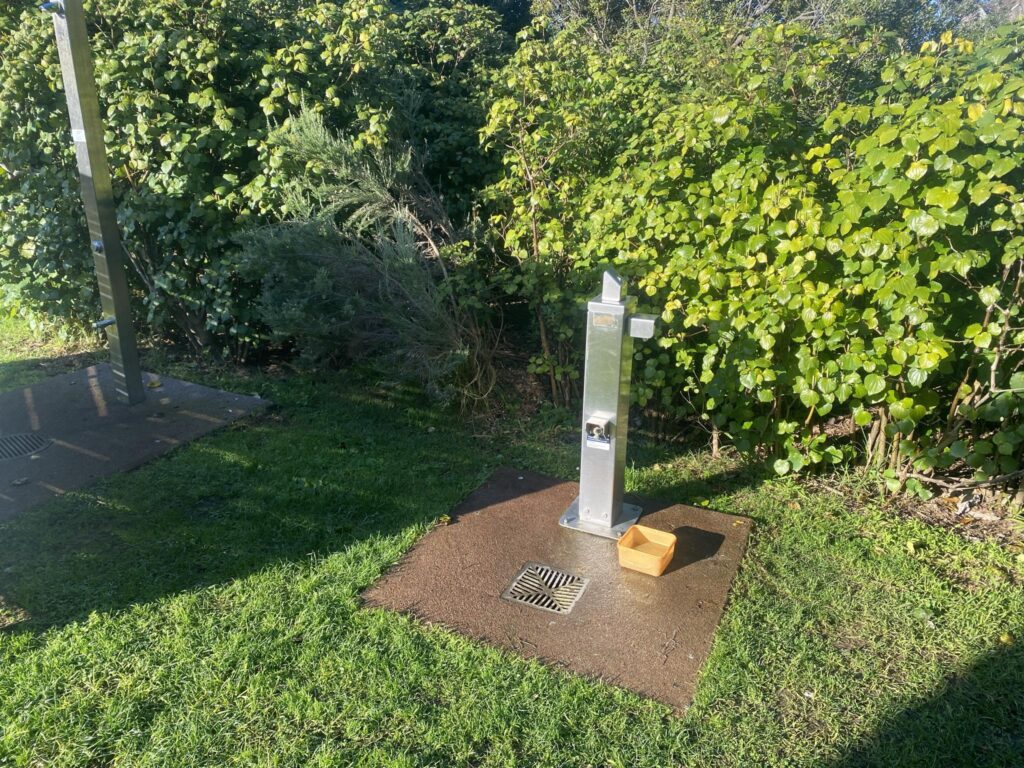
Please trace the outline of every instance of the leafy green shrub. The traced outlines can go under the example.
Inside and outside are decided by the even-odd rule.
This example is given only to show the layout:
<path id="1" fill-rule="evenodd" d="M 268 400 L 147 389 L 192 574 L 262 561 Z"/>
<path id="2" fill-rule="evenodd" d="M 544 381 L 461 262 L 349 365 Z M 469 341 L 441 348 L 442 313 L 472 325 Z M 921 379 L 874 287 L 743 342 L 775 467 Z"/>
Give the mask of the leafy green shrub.
<path id="1" fill-rule="evenodd" d="M 625 41 L 639 57 L 645 56 L 651 42 L 662 36 L 673 20 L 697 21 L 716 26 L 732 27 L 741 35 L 759 27 L 772 27 L 778 24 L 804 24 L 829 36 L 842 35 L 852 24 L 885 29 L 914 46 L 947 30 L 978 32 L 1009 21 L 1019 12 L 1012 0 L 827 0 L 643 0 L 535 0 L 532 6 L 537 16 L 549 16 L 558 26 L 579 26 L 588 39 L 605 48 L 620 47 Z"/>
<path id="2" fill-rule="evenodd" d="M 576 318 L 579 294 L 587 288 L 573 269 L 573 228 L 577 225 L 576 206 L 595 174 L 607 167 L 621 147 L 623 138 L 643 124 L 632 110 L 646 110 L 644 82 L 635 75 L 633 61 L 621 55 L 606 61 L 602 53 L 580 45 L 574 35 L 564 34 L 549 42 L 542 35 L 526 40 L 507 69 L 507 77 L 497 87 L 484 137 L 487 146 L 502 155 L 505 175 L 484 193 L 496 210 L 490 221 L 500 237 L 504 259 L 496 266 L 495 275 L 509 295 L 525 298 L 537 325 L 542 351 L 531 360 L 530 372 L 548 376 L 553 401 L 565 405 L 572 398 L 579 367 Z"/>
<path id="3" fill-rule="evenodd" d="M 314 361 L 336 361 L 382 355 L 441 399 L 481 400 L 487 396 L 496 379 L 491 361 L 494 345 L 493 334 L 472 305 L 466 305 L 449 260 L 455 231 L 439 198 L 415 164 L 411 151 L 357 146 L 354 140 L 335 137 L 316 114 L 306 111 L 278 134 L 283 152 L 281 180 L 286 180 L 289 220 L 259 229 L 249 236 L 238 270 L 260 286 L 257 314 L 278 340 L 293 343 L 304 356 Z"/>
<path id="4" fill-rule="evenodd" d="M 642 63 L 632 54 L 629 45 L 609 52 L 595 45 L 583 45 L 575 28 L 548 40 L 542 20 L 521 46 L 495 90 L 484 136 L 486 145 L 503 157 L 505 175 L 484 192 L 492 207 L 492 221 L 508 259 L 500 265 L 502 283 L 509 293 L 526 299 L 536 317 L 542 351 L 531 360 L 531 370 L 549 377 L 553 399 L 564 404 L 572 397 L 580 364 L 581 297 L 594 287 L 589 253 L 605 235 L 611 243 L 621 231 L 613 221 L 589 234 L 589 197 L 600 192 L 605 176 L 619 167 L 645 162 L 639 142 L 645 130 L 673 110 L 680 115 L 715 103 L 724 93 L 749 102 L 751 110 L 762 110 L 781 135 L 795 141 L 812 130 L 820 114 L 848 93 L 860 91 L 870 76 L 859 63 L 888 42 L 874 37 L 858 46 L 814 38 L 794 28 L 778 36 L 763 29 L 734 46 L 736 30 L 722 25 L 684 24 L 667 31 Z"/>
<path id="5" fill-rule="evenodd" d="M 865 44 L 813 40 L 796 29 L 756 31 L 729 66 L 736 83 L 670 95 L 648 76 L 645 97 L 632 108 L 613 160 L 604 151 L 581 170 L 574 140 L 584 132 L 564 117 L 578 104 L 615 115 L 621 108 L 622 83 L 591 99 L 592 84 L 616 80 L 624 66 L 610 57 L 590 59 L 586 85 L 546 75 L 535 65 L 515 82 L 541 91 L 560 80 L 550 99 L 497 99 L 492 110 L 491 135 L 506 144 L 506 177 L 491 190 L 504 223 L 507 244 L 526 264 L 522 274 L 536 273 L 550 253 L 564 254 L 560 269 L 591 276 L 596 266 L 612 263 L 630 277 L 662 319 L 658 341 L 638 348 L 641 403 L 656 403 L 677 417 L 704 419 L 745 450 L 768 452 L 780 473 L 813 464 L 866 460 L 885 469 L 893 487 L 950 474 L 983 482 L 1011 482 L 1019 476 L 1024 443 L 1024 330 L 1021 289 L 1024 206 L 1020 161 L 1024 82 L 1021 28 L 1007 29 L 978 47 L 948 36 L 915 55 L 894 57 L 871 96 L 838 107 L 822 122 L 801 106 L 819 101 L 821 84 L 850 71 Z M 534 167 L 547 171 L 544 196 L 533 195 L 528 185 Z M 538 148 L 517 140 L 525 125 L 536 126 L 544 143 Z M 566 75 L 585 55 L 577 52 L 557 66 Z"/>
<path id="6" fill-rule="evenodd" d="M 457 187 L 487 170 L 477 151 L 476 128 L 484 118 L 478 95 L 487 80 L 479 73 L 501 59 L 506 40 L 492 11 L 459 1 L 391 6 L 372 0 L 309 3 L 298 0 L 205 0 L 183 3 L 173 0 L 96 0 L 86 4 L 120 217 L 136 286 L 145 299 L 149 322 L 154 331 L 173 330 L 199 347 L 216 337 L 246 340 L 254 333 L 248 288 L 224 265 L 237 233 L 281 211 L 279 155 L 269 139 L 275 124 L 287 122 L 304 101 L 365 146 L 382 146 L 393 136 L 423 148 L 431 176 Z M 50 19 L 33 8 L 0 34 L 0 282 L 14 292 L 1 299 L 25 310 L 78 319 L 92 319 L 96 304 L 83 217 L 76 199 L 77 181 Z"/>

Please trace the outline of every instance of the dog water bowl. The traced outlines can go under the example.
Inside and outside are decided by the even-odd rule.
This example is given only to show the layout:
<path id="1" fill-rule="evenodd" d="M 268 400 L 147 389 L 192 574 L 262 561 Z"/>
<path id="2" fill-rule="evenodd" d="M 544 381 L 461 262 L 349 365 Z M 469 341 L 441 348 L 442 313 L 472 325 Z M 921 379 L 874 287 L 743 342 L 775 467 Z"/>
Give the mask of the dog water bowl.
<path id="1" fill-rule="evenodd" d="M 618 541 L 618 553 L 620 566 L 653 576 L 660 576 L 672 560 L 677 540 L 676 535 L 640 525 L 632 525 Z"/>

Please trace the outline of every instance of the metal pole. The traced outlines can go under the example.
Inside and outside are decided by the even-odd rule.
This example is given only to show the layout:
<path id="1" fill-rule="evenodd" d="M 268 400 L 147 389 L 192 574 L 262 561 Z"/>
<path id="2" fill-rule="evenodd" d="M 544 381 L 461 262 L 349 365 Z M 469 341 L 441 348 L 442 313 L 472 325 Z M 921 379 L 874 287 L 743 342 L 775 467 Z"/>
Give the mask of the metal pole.
<path id="1" fill-rule="evenodd" d="M 103 128 L 87 29 L 81 0 L 63 0 L 43 4 L 42 9 L 52 14 L 73 138 L 75 144 L 83 199 L 102 304 L 103 318 L 94 325 L 106 331 L 110 349 L 112 369 L 118 394 L 132 406 L 145 400 L 135 333 L 131 317 L 130 297 L 110 175 L 103 138 Z"/>
<path id="2" fill-rule="evenodd" d="M 636 299 L 627 296 L 625 283 L 612 269 L 604 273 L 602 293 L 588 303 L 588 315 L 584 383 L 580 494 L 559 521 L 562 526 L 614 539 L 620 538 L 642 513 L 641 507 L 623 502 L 623 496 L 634 338 L 649 339 L 654 335 L 655 316 L 635 314 Z"/>

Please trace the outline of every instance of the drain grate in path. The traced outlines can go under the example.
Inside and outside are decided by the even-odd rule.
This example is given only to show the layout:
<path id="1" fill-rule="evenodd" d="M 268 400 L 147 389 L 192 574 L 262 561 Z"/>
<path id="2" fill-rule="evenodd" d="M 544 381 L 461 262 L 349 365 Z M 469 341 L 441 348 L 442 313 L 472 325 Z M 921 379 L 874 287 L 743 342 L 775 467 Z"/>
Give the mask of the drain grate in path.
<path id="1" fill-rule="evenodd" d="M 585 590 L 589 580 L 542 564 L 527 562 L 502 595 L 503 599 L 560 614 L 566 614 L 570 612 Z"/>
<path id="2" fill-rule="evenodd" d="M 47 449 L 53 444 L 52 440 L 43 437 L 35 433 L 0 436 L 0 461 L 26 457 L 40 452 Z"/>

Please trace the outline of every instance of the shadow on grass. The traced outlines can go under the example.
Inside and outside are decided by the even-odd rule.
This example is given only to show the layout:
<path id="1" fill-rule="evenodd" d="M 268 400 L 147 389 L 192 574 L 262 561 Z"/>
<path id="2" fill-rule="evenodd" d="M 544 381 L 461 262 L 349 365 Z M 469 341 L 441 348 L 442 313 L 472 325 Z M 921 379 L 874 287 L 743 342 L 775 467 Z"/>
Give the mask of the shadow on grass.
<path id="1" fill-rule="evenodd" d="M 708 506 L 707 500 L 717 496 L 727 496 L 758 487 L 767 481 L 777 476 L 766 462 L 734 460 L 728 463 L 724 460 L 711 460 L 712 464 L 691 467 L 684 477 L 667 473 L 663 476 L 657 476 L 644 488 L 644 495 L 656 503 L 657 509 L 676 504 L 684 504 L 700 507 Z"/>
<path id="2" fill-rule="evenodd" d="M 25 512 L 0 526 L 0 627 L 9 632 L 30 632 L 83 619 L 95 611 L 112 611 L 172 594 L 240 578 L 277 563 L 328 555 L 361 540 L 407 533 L 411 537 L 462 499 L 493 467 L 486 455 L 453 424 L 452 414 L 432 408 L 412 393 L 394 389 L 374 393 L 373 384 L 343 385 L 339 376 L 272 383 L 264 393 L 284 408 L 227 429 L 132 472 Z"/>
<path id="3" fill-rule="evenodd" d="M 522 458 L 495 453 L 501 442 L 471 437 L 458 418 L 400 385 L 341 375 L 245 381 L 244 391 L 258 391 L 279 405 L 279 410 L 241 422 L 143 467 L 29 511 L 0 525 L 0 629 L 9 632 L 34 632 L 182 592 L 242 578 L 274 564 L 327 555 L 373 537 L 408 536 L 407 546 L 430 522 L 448 513 L 501 463 L 522 465 Z M 693 502 L 705 495 L 758 482 L 756 471 L 744 468 L 653 490 L 667 503 Z M 374 570 L 356 587 L 365 588 L 380 574 Z M 229 388 L 238 383 L 221 379 L 216 384 Z"/>
<path id="4" fill-rule="evenodd" d="M 1024 765 L 1024 648 L 1018 645 L 999 651 L 989 652 L 963 674 L 950 676 L 935 695 L 893 717 L 877 732 L 854 747 L 840 760 L 830 764 L 829 768 L 909 768 L 913 767 L 970 768 L 1014 768 Z"/>
<path id="5" fill-rule="evenodd" d="M 92 365 L 106 357 L 105 353 L 101 351 L 79 353 L 47 358 L 34 358 L 0 362 L 0 393 L 34 384 L 49 377 L 72 372 Z"/>

